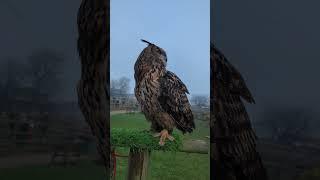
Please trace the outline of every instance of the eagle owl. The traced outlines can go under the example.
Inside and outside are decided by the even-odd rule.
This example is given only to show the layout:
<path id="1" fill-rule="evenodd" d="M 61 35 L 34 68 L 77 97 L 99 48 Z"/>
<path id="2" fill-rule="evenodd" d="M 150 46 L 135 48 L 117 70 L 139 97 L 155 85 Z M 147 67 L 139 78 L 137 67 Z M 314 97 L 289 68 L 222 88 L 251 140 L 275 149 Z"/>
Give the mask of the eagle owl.
<path id="1" fill-rule="evenodd" d="M 210 69 L 211 83 L 211 105 L 210 109 L 211 113 L 211 165 L 213 176 L 218 180 L 266 180 L 267 176 L 259 154 L 256 150 L 256 136 L 251 126 L 250 120 L 241 97 L 249 103 L 255 103 L 255 102 L 241 75 L 229 62 L 222 53 L 211 43 L 210 52 L 210 61 L 211 65 Z"/>
<path id="2" fill-rule="evenodd" d="M 160 145 L 164 145 L 166 139 L 173 140 L 175 139 L 170 135 L 175 127 L 184 133 L 191 133 L 195 127 L 193 115 L 191 109 L 191 107 L 186 94 L 189 93 L 184 83 L 180 80 L 178 76 L 166 69 L 167 59 L 167 55 L 163 49 L 147 41 L 141 40 L 144 42 L 148 44 L 148 45 L 140 54 L 134 66 L 135 90 L 135 95 L 147 120 L 151 122 L 151 129 L 155 134 L 156 138 L 160 136 Z"/>
<path id="3" fill-rule="evenodd" d="M 108 178 L 110 175 L 110 135 L 109 113 L 108 115 L 109 107 L 109 90 L 108 86 L 109 82 L 109 42 L 110 40 L 109 35 L 110 31 L 109 6 L 109 1 L 105 0 L 83 0 L 78 11 L 78 20 L 77 18 L 79 38 L 78 39 L 78 50 L 81 62 L 81 78 L 77 86 L 78 100 L 79 106 L 97 141 L 97 148 L 103 160 L 107 173 Z"/>

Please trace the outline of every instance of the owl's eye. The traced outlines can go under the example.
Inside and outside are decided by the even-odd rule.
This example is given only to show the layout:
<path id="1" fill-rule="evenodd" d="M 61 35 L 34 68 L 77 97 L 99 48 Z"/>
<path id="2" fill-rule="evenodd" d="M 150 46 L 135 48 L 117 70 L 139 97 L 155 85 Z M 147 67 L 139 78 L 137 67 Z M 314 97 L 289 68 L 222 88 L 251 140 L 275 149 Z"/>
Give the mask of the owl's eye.
<path id="1" fill-rule="evenodd" d="M 164 58 L 164 61 L 167 62 L 167 58 Z"/>

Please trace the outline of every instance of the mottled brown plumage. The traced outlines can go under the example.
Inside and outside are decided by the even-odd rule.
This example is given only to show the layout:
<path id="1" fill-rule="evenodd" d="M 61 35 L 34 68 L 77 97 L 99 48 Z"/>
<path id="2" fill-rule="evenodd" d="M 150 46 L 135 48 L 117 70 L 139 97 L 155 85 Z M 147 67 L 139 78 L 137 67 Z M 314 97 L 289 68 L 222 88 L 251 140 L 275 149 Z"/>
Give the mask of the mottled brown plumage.
<path id="1" fill-rule="evenodd" d="M 151 121 L 151 131 L 160 132 L 164 129 L 171 133 L 175 127 L 184 133 L 188 132 L 192 132 L 195 127 L 193 116 L 189 102 L 186 93 L 189 93 L 183 82 L 173 73 L 166 70 L 167 58 L 165 51 L 161 48 L 147 41 L 143 40 L 145 42 L 149 45 L 142 51 L 137 60 L 134 67 L 135 73 L 134 75 L 136 84 L 135 89 L 135 95 L 141 106 L 141 110 L 145 115 L 147 120 Z"/>
<path id="2" fill-rule="evenodd" d="M 109 35 L 110 31 L 109 16 L 109 0 L 83 0 L 78 12 L 78 20 L 77 18 L 79 36 L 78 41 L 78 49 L 81 62 L 81 78 L 77 86 L 78 98 L 79 106 L 97 141 L 97 147 L 105 165 L 107 173 L 107 179 L 109 179 L 110 173 L 110 140 L 109 109 L 109 77 L 109 42 L 110 40 Z"/>
<path id="3" fill-rule="evenodd" d="M 241 99 L 242 98 L 251 104 L 255 102 L 240 73 L 231 65 L 222 53 L 215 48 L 213 44 L 211 44 L 210 51 L 211 70 L 210 74 L 211 78 L 211 151 L 212 165 L 211 163 L 212 175 L 217 180 L 267 180 L 266 170 L 263 166 L 259 153 L 256 150 L 256 136 L 251 126 L 250 120 L 245 108 L 244 104 Z"/>

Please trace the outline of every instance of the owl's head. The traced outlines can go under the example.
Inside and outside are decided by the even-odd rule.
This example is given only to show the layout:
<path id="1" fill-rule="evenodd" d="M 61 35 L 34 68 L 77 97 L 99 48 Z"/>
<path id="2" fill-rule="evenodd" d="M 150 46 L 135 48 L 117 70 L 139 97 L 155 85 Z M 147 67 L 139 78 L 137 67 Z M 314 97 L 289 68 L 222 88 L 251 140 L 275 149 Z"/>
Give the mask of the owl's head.
<path id="1" fill-rule="evenodd" d="M 148 48 L 149 50 L 153 55 L 157 57 L 161 60 L 166 64 L 167 60 L 167 56 L 165 51 L 161 48 L 152 43 L 149 42 L 145 40 L 141 39 L 143 43 L 144 42 L 148 44 L 147 50 Z"/>

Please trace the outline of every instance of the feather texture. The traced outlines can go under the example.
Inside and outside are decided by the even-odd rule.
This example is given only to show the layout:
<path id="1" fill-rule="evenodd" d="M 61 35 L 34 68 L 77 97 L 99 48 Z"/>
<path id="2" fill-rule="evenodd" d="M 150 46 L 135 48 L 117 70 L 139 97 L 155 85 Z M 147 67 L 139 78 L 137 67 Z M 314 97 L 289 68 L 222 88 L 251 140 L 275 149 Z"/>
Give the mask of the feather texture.
<path id="1" fill-rule="evenodd" d="M 135 80 L 136 84 L 135 89 L 135 95 L 141 106 L 142 111 L 145 115 L 147 120 L 151 122 L 151 129 L 158 132 L 166 128 L 171 133 L 175 127 L 176 127 L 184 133 L 187 132 L 191 132 L 195 128 L 191 108 L 186 94 L 188 91 L 183 82 L 173 73 L 166 70 L 167 58 L 165 51 L 161 48 L 147 41 L 141 40 L 149 44 L 140 54 L 135 64 Z"/>
<path id="2" fill-rule="evenodd" d="M 108 180 L 110 176 L 110 135 L 109 115 L 108 113 L 110 96 L 108 87 L 109 81 L 108 74 L 109 76 L 109 30 L 110 25 L 109 22 L 109 2 L 105 0 L 83 0 L 78 11 L 78 20 L 77 18 L 79 36 L 78 41 L 78 50 L 81 62 L 81 78 L 77 86 L 78 100 L 79 106 L 83 114 L 85 119 L 89 125 L 93 134 L 97 141 L 97 149 L 103 160 L 106 169 Z"/>
<path id="3" fill-rule="evenodd" d="M 232 66 L 222 53 L 211 44 L 210 50 L 211 72 L 211 108 L 211 146 L 212 150 L 211 152 L 213 175 L 219 180 L 263 180 L 268 179 L 259 154 L 256 150 L 256 136 L 251 126 L 250 120 L 241 98 L 250 103 L 254 103 L 255 102 L 240 73 Z"/>
<path id="4" fill-rule="evenodd" d="M 180 130 L 184 133 L 188 132 L 192 132 L 195 127 L 194 121 L 193 120 L 193 116 L 189 102 L 186 93 L 189 93 L 184 83 L 173 73 L 169 71 L 167 71 L 167 73 L 160 80 L 160 84 L 162 88 L 161 93 L 159 97 L 159 101 L 163 110 L 172 116 L 175 122 L 176 128 Z"/>

